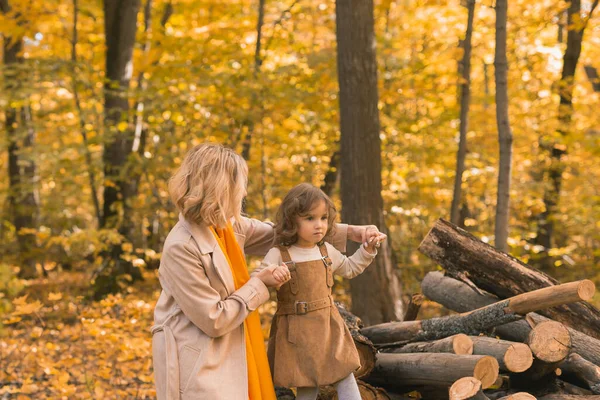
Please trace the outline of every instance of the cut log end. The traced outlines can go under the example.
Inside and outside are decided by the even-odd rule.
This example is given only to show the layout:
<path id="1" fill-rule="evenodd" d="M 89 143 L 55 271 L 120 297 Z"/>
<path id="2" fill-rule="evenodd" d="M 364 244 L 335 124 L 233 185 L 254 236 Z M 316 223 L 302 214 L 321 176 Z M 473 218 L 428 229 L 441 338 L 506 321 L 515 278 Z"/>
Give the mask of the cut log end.
<path id="1" fill-rule="evenodd" d="M 462 355 L 469 355 L 473 354 L 473 341 L 467 335 L 463 334 L 458 334 L 453 337 L 452 347 L 455 354 Z"/>
<path id="2" fill-rule="evenodd" d="M 355 345 L 357 349 L 359 356 L 361 366 L 358 370 L 354 372 L 355 377 L 359 378 L 363 377 L 367 375 L 372 371 L 375 366 L 376 355 L 376 351 L 373 346 L 367 343 L 362 343 L 355 340 Z"/>
<path id="3" fill-rule="evenodd" d="M 530 368 L 533 362 L 533 357 L 531 349 L 526 344 L 520 343 L 513 343 L 507 350 L 504 356 L 504 363 L 509 371 L 514 372 L 521 372 L 525 371 Z"/>
<path id="4" fill-rule="evenodd" d="M 587 301 L 593 298 L 593 297 L 595 293 L 595 284 L 590 280 L 582 280 L 579 285 L 578 290 L 579 297 L 583 300 Z"/>
<path id="5" fill-rule="evenodd" d="M 483 356 L 477 363 L 474 369 L 473 376 L 481 381 L 482 387 L 483 389 L 487 389 L 495 383 L 499 373 L 499 365 L 497 361 L 494 357 L 488 356 Z"/>
<path id="6" fill-rule="evenodd" d="M 507 396 L 503 397 L 497 400 L 536 400 L 536 397 L 526 392 L 518 392 Z"/>
<path id="7" fill-rule="evenodd" d="M 482 389 L 482 385 L 481 381 L 473 377 L 463 377 L 455 382 L 449 389 L 449 400 L 460 400 L 469 399 L 479 393 Z"/>
<path id="8" fill-rule="evenodd" d="M 557 362 L 566 358 L 569 353 L 571 346 L 571 339 L 568 329 L 562 324 L 555 321 L 544 321 L 534 327 L 529 335 L 528 343 L 534 356 L 539 359 L 547 363 Z"/>

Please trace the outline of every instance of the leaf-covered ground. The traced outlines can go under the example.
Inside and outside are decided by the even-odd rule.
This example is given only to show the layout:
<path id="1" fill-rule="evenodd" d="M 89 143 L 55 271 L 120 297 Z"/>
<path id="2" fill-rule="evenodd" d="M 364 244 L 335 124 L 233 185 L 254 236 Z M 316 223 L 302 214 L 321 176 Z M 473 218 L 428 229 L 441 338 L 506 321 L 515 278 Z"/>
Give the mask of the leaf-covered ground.
<path id="1" fill-rule="evenodd" d="M 143 281 L 127 286 L 123 294 L 111 295 L 100 301 L 91 301 L 86 297 L 90 292 L 89 274 L 63 271 L 59 273 L 51 272 L 51 278 L 17 282 L 16 295 L 8 299 L 4 293 L 9 291 L 5 285 L 0 293 L 0 399 L 156 399 L 152 371 L 151 335 L 150 330 L 153 323 L 153 308 L 161 290 L 154 270 L 145 272 Z M 268 336 L 270 320 L 275 308 L 275 302 L 271 301 L 260 307 L 265 340 Z"/>
<path id="2" fill-rule="evenodd" d="M 151 338 L 152 312 L 155 301 L 159 293 L 156 279 L 150 272 L 143 283 L 127 289 L 126 293 L 111 296 L 97 302 L 87 300 L 83 295 L 89 285 L 88 276 L 81 273 L 60 273 L 60 280 L 42 280 L 28 281 L 23 291 L 24 295 L 12 300 L 12 310 L 4 315 L 0 329 L 0 398 L 21 399 L 118 399 L 133 398 L 138 399 L 155 398 L 153 383 L 151 359 Z"/>

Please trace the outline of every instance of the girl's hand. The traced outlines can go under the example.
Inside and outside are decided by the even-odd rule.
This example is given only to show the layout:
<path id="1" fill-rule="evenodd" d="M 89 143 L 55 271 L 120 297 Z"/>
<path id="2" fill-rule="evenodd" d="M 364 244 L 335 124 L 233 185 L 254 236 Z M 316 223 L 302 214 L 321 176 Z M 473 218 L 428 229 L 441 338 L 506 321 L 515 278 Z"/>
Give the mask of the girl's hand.
<path id="1" fill-rule="evenodd" d="M 288 268 L 285 264 L 281 264 L 283 265 L 276 266 L 272 273 L 276 280 L 281 284 L 283 284 L 288 281 L 291 277 L 291 276 L 290 272 Z"/>
<path id="2" fill-rule="evenodd" d="M 273 287 L 278 289 L 279 287 L 289 280 L 290 276 L 289 271 L 286 266 L 284 271 L 282 266 L 274 265 L 270 265 L 259 272 L 256 276 L 268 287 Z"/>
<path id="3" fill-rule="evenodd" d="M 367 226 L 365 233 L 365 237 L 364 246 L 367 251 L 372 254 L 376 252 L 376 249 L 380 247 L 381 243 L 387 239 L 387 235 L 382 233 L 374 226 Z"/>

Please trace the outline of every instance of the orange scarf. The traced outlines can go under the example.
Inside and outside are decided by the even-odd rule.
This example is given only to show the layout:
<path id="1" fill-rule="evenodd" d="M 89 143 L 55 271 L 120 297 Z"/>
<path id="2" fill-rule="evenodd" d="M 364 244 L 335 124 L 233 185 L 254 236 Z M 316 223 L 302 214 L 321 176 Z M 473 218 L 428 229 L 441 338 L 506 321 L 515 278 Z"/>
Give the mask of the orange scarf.
<path id="1" fill-rule="evenodd" d="M 249 400 L 276 400 L 276 398 L 269 365 L 265 348 L 263 334 L 258 311 L 251 312 L 244 322 L 244 327 L 246 347 L 246 353 L 248 373 L 248 386 Z M 225 229 L 211 228 L 230 266 L 234 280 L 235 289 L 237 290 L 242 286 L 250 279 L 245 258 L 234 235 L 233 228 L 229 222 Z"/>

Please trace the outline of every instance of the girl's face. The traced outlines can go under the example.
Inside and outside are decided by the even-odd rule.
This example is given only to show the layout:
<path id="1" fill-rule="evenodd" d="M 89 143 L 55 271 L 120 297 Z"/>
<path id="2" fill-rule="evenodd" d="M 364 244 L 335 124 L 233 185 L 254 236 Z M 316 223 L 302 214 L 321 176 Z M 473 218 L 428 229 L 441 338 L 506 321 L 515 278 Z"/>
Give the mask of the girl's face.
<path id="1" fill-rule="evenodd" d="M 297 231 L 298 238 L 296 245 L 300 247 L 312 247 L 321 241 L 324 237 L 328 229 L 328 210 L 325 201 L 321 200 L 305 215 L 296 217 Z"/>

